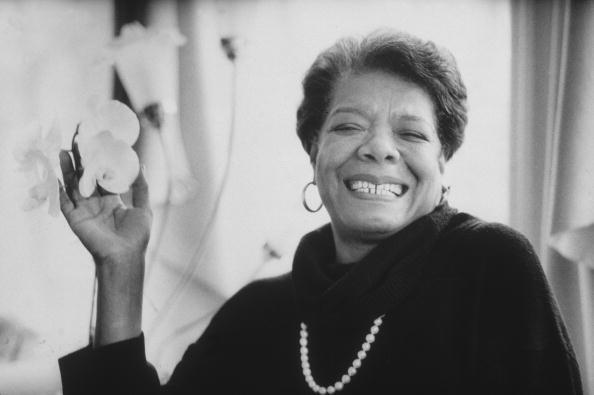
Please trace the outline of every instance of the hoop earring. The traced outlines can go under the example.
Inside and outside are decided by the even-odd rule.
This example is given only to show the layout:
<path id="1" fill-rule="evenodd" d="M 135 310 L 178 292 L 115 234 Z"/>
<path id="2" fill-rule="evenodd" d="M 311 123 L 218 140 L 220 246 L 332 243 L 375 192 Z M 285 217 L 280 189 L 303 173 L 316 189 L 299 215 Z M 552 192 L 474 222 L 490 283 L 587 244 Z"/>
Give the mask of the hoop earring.
<path id="1" fill-rule="evenodd" d="M 442 186 L 441 191 L 441 197 L 439 203 L 440 205 L 447 201 L 448 197 L 450 192 L 451 186 Z"/>
<path id="2" fill-rule="evenodd" d="M 316 185 L 314 181 L 309 181 L 305 186 L 302 191 L 302 203 L 305 209 L 309 212 L 313 213 L 317 212 L 322 208 L 323 204 L 324 203 L 320 203 L 320 204 L 316 209 L 312 209 L 309 205 L 306 198 L 306 193 L 308 189 L 310 186 L 314 186 Z"/>

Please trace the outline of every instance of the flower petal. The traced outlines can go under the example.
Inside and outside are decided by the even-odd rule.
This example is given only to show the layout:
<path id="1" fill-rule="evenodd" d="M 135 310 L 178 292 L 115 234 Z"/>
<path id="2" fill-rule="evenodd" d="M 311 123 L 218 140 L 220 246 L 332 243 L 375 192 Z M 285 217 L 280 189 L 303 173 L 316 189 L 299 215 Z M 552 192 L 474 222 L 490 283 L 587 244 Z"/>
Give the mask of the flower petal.
<path id="1" fill-rule="evenodd" d="M 110 131 L 114 137 L 123 141 L 130 146 L 137 140 L 140 128 L 139 121 L 136 115 L 132 110 L 122 103 L 116 100 L 111 100 L 99 106 L 93 114 L 81 122 L 79 129 L 81 140 L 88 139 L 95 135 L 104 131 Z"/>
<path id="2" fill-rule="evenodd" d="M 104 189 L 113 193 L 124 193 L 128 190 L 136 178 L 140 169 L 138 158 L 135 152 L 131 148 L 126 146 L 119 158 L 119 166 L 116 168 L 115 162 L 113 167 L 106 167 L 105 170 L 98 179 L 98 184 Z"/>
<path id="3" fill-rule="evenodd" d="M 34 177 L 38 180 L 28 191 L 28 195 L 23 205 L 23 209 L 27 211 L 34 209 L 42 205 L 46 200 L 49 201 L 49 213 L 56 217 L 59 211 L 58 181 L 54 171 L 50 168 L 41 169 L 42 175 L 38 171 L 34 172 Z M 44 167 L 49 163 L 41 161 L 37 164 Z"/>
<path id="4" fill-rule="evenodd" d="M 85 168 L 83 173 L 79 181 L 79 192 L 83 197 L 87 198 L 91 196 L 95 190 L 96 186 L 96 181 L 95 173 L 92 168 Z"/>
<path id="5" fill-rule="evenodd" d="M 165 46 L 180 46 L 185 44 L 187 40 L 186 37 L 181 34 L 178 29 L 172 28 L 167 29 L 150 27 L 146 29 L 143 25 L 136 21 L 125 25 L 121 28 L 119 36 L 111 42 L 110 47 L 117 49 L 139 43 L 139 42 L 144 43 L 153 41 Z"/>
<path id="6" fill-rule="evenodd" d="M 48 209 L 48 213 L 53 216 L 58 216 L 60 211 L 59 194 L 59 186 L 57 177 L 53 176 L 55 177 L 48 179 L 48 201 L 49 205 Z"/>
<path id="7" fill-rule="evenodd" d="M 58 155 L 61 148 L 62 142 L 62 136 L 61 129 L 58 123 L 57 119 L 55 119 L 47 132 L 43 137 L 43 142 L 41 148 L 42 150 L 53 165 L 58 165 L 59 163 Z"/>
<path id="8" fill-rule="evenodd" d="M 42 205 L 44 202 L 44 200 L 34 199 L 36 198 L 27 197 L 21 206 L 24 211 L 30 211 L 35 209 Z"/>
<path id="9" fill-rule="evenodd" d="M 23 178 L 28 181 L 29 186 L 25 200 L 22 206 L 24 210 L 31 210 L 40 206 L 48 200 L 49 206 L 49 214 L 56 216 L 59 212 L 59 192 L 58 179 L 56 173 L 60 163 L 58 157 L 62 142 L 62 134 L 56 118 L 50 125 L 34 122 L 21 131 L 24 139 L 22 144 L 18 145 L 14 152 L 20 170 L 24 173 Z"/>
<path id="10" fill-rule="evenodd" d="M 33 186 L 28 190 L 28 195 L 23 205 L 23 209 L 26 211 L 32 210 L 42 205 L 45 201 L 47 197 L 47 193 L 45 189 L 43 184 L 37 184 Z"/>
<path id="11" fill-rule="evenodd" d="M 139 161 L 137 155 L 131 147 L 124 142 L 114 138 L 110 132 L 104 131 L 93 137 L 84 143 L 85 148 L 84 151 L 87 156 L 82 156 L 82 161 L 84 170 L 81 182 L 85 182 L 84 186 L 80 185 L 81 194 L 86 197 L 91 195 L 96 183 L 106 190 L 113 193 L 122 193 L 127 191 L 137 176 L 139 171 Z M 81 146 L 81 156 L 83 151 Z"/>
<path id="12" fill-rule="evenodd" d="M 30 162 L 29 156 L 31 151 L 39 151 L 38 147 L 42 138 L 42 126 L 37 122 L 32 122 L 21 131 L 18 132 L 23 134 L 23 139 L 16 145 L 13 151 L 13 155 L 21 167 L 27 167 L 28 162 Z"/>
<path id="13" fill-rule="evenodd" d="M 57 216 L 58 210 L 58 183 L 56 173 L 54 169 L 54 163 L 57 162 L 57 158 L 61 136 L 57 128 L 53 128 L 43 136 L 41 127 L 36 127 L 32 132 L 28 147 L 22 147 L 15 153 L 20 166 L 20 170 L 24 172 L 24 178 L 29 179 L 31 185 L 28 190 L 26 199 L 22 206 L 23 210 L 31 210 L 42 205 L 46 200 L 50 202 L 50 213 Z"/>

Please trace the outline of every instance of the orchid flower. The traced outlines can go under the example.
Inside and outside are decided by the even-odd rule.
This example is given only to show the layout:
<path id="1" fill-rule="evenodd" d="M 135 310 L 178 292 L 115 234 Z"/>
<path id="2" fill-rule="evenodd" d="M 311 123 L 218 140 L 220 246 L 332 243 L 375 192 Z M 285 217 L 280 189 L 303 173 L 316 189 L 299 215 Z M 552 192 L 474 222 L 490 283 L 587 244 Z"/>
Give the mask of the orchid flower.
<path id="1" fill-rule="evenodd" d="M 113 100 L 100 104 L 94 104 L 90 115 L 79 124 L 75 143 L 79 151 L 83 172 L 79 182 L 79 189 L 82 196 L 87 197 L 91 196 L 95 190 L 97 184 L 106 191 L 114 193 L 123 193 L 127 191 L 137 176 L 140 168 L 138 158 L 132 146 L 138 137 L 140 128 L 138 119 L 133 111 L 119 101 Z"/>
<path id="2" fill-rule="evenodd" d="M 147 174 L 153 192 L 151 196 L 154 204 L 163 203 L 179 204 L 185 201 L 197 191 L 197 183 L 192 174 L 187 158 L 179 124 L 178 108 L 179 90 L 179 47 L 186 42 L 186 38 L 175 28 L 144 27 L 138 21 L 123 26 L 118 37 L 111 42 L 108 49 L 113 63 L 135 110 L 140 115 L 143 127 L 143 136 L 138 146 L 141 157 L 148 163 Z M 159 136 L 157 143 L 161 145 L 162 150 L 151 149 L 151 136 Z M 159 166 L 159 162 L 164 162 L 166 166 Z"/>
<path id="3" fill-rule="evenodd" d="M 137 112 L 143 111 L 145 107 L 154 103 L 161 103 L 166 112 L 177 112 L 178 86 L 177 74 L 178 64 L 178 47 L 185 43 L 186 39 L 177 29 L 147 28 L 137 22 L 123 26 L 118 37 L 110 43 L 109 48 L 110 56 L 123 83 L 134 107 Z"/>
<path id="4" fill-rule="evenodd" d="M 52 126 L 48 128 L 36 123 L 28 127 L 25 133 L 27 135 L 25 142 L 15 148 L 14 154 L 19 166 L 19 170 L 23 172 L 28 179 L 33 185 L 29 187 L 27 197 L 23 205 L 23 209 L 28 211 L 39 207 L 47 200 L 49 204 L 48 212 L 53 216 L 57 216 L 59 212 L 59 201 L 58 180 L 55 169 L 59 168 L 58 156 L 61 146 L 62 137 L 59 129 L 55 122 Z"/>

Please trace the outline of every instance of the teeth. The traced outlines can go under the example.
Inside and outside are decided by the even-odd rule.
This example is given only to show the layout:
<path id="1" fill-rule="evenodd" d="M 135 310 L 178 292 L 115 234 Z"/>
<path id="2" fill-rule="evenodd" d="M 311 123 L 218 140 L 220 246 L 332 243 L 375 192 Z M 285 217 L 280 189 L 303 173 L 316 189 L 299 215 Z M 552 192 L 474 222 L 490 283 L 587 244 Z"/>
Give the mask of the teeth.
<path id="1" fill-rule="evenodd" d="M 399 197 L 403 194 L 404 190 L 404 186 L 400 184 L 378 184 L 378 185 L 364 181 L 352 181 L 349 186 L 351 190 L 359 192 L 380 195 L 395 195 Z"/>

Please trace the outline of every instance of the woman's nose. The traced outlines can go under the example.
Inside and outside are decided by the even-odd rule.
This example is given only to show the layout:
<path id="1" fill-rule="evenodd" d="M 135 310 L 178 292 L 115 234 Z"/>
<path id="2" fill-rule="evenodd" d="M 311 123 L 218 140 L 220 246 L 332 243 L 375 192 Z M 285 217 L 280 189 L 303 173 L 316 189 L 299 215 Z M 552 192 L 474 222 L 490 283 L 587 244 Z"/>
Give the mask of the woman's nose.
<path id="1" fill-rule="evenodd" d="M 370 130 L 367 138 L 361 145 L 358 150 L 358 154 L 363 159 L 378 162 L 397 162 L 400 158 L 400 153 L 392 132 L 390 128 L 379 128 L 371 131 Z"/>

